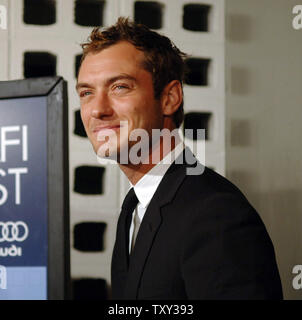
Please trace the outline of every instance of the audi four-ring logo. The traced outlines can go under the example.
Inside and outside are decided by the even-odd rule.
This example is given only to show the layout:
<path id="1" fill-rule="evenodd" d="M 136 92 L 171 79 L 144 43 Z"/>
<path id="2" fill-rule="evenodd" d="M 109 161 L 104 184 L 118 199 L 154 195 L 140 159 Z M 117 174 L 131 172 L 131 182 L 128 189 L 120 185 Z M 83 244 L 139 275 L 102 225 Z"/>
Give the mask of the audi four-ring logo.
<path id="1" fill-rule="evenodd" d="M 0 242 L 5 242 L 3 241 L 11 242 L 16 241 L 21 242 L 25 240 L 28 236 L 29 232 L 28 227 L 25 223 L 21 221 L 13 222 L 10 221 L 6 222 L 1 222 L 0 220 Z"/>

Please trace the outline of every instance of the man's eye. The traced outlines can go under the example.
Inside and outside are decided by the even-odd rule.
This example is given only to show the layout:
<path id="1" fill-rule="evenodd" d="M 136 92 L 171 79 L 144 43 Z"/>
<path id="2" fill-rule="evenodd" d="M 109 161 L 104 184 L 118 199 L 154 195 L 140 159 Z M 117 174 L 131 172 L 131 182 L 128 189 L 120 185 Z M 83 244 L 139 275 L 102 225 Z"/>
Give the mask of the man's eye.
<path id="1" fill-rule="evenodd" d="M 80 97 L 84 97 L 90 95 L 91 93 L 91 91 L 84 91 L 80 93 Z"/>
<path id="2" fill-rule="evenodd" d="M 114 89 L 121 90 L 125 89 L 129 89 L 129 86 L 128 86 L 124 84 L 118 84 L 114 86 Z"/>

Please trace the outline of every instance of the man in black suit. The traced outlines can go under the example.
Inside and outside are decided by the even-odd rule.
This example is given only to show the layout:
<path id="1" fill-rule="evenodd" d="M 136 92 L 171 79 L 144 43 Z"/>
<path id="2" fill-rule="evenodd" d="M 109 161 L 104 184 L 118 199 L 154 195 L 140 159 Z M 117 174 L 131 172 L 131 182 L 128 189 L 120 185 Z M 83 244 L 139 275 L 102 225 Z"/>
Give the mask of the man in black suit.
<path id="1" fill-rule="evenodd" d="M 102 157 L 115 159 L 129 180 L 132 186 L 125 199 L 119 219 L 112 261 L 112 298 L 117 299 L 282 299 L 282 289 L 272 243 L 261 219 L 240 191 L 229 181 L 199 163 L 189 149 L 185 148 L 176 133 L 173 140 L 169 134 L 155 137 L 155 129 L 171 133 L 181 125 L 183 118 L 183 98 L 182 85 L 184 73 L 184 55 L 168 38 L 121 17 L 116 24 L 104 30 L 94 28 L 87 43 L 82 45 L 84 51 L 78 78 L 77 89 L 81 102 L 81 116 L 88 136 L 97 154 Z"/>

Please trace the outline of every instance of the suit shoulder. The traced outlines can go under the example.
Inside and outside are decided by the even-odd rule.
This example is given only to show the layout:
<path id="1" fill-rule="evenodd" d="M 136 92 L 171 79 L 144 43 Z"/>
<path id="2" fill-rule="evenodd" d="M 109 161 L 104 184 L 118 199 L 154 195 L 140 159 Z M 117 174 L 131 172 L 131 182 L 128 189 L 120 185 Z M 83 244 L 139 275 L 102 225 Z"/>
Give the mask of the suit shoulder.
<path id="1" fill-rule="evenodd" d="M 186 175 L 181 190 L 182 193 L 188 193 L 192 195 L 192 193 L 197 194 L 204 198 L 207 197 L 211 197 L 217 195 L 227 194 L 247 200 L 243 193 L 239 189 L 239 188 L 226 178 L 206 166 L 203 173 L 199 175 Z"/>
<path id="2" fill-rule="evenodd" d="M 203 221 L 208 220 L 216 220 L 227 221 L 230 219 L 240 221 L 254 221 L 254 223 L 264 225 L 258 213 L 239 189 L 231 182 L 219 174 L 208 168 L 205 168 L 203 174 L 194 176 L 187 175 L 182 184 L 175 195 L 175 200 L 174 204 L 180 213 L 181 212 L 185 219 L 195 221 L 196 218 Z"/>

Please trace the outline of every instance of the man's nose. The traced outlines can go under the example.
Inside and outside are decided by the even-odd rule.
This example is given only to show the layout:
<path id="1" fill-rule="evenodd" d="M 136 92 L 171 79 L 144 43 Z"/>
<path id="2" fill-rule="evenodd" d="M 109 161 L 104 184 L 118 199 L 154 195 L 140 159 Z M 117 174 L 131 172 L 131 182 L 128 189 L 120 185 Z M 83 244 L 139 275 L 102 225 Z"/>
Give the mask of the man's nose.
<path id="1" fill-rule="evenodd" d="M 100 119 L 101 118 L 110 117 L 113 113 L 113 109 L 112 109 L 110 101 L 106 93 L 104 92 L 100 92 L 96 95 L 96 99 L 94 100 L 94 104 L 92 109 L 91 114 L 92 117 Z"/>

